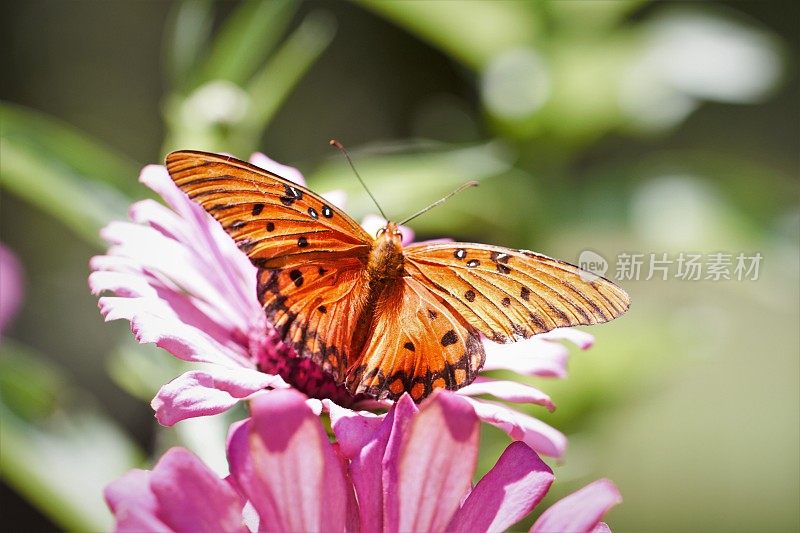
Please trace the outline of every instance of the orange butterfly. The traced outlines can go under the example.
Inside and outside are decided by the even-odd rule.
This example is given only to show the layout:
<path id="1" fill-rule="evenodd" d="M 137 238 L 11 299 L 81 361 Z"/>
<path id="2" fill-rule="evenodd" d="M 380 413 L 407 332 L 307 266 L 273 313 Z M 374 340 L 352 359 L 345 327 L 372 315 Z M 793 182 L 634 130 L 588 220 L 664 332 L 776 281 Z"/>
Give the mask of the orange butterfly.
<path id="1" fill-rule="evenodd" d="M 612 282 L 598 277 L 582 277 L 579 267 L 529 251 L 469 243 L 414 244 L 403 248 L 397 223 L 388 222 L 373 238 L 352 218 L 312 191 L 263 169 L 231 157 L 195 151 L 178 151 L 167 155 L 166 166 L 174 182 L 218 221 L 258 269 L 257 295 L 267 317 L 299 355 L 310 358 L 355 394 L 364 393 L 377 398 L 397 398 L 407 391 L 417 402 L 437 388 L 457 389 L 471 383 L 486 359 L 479 334 L 503 343 L 566 326 L 606 322 L 623 314 L 629 308 L 629 296 Z"/>

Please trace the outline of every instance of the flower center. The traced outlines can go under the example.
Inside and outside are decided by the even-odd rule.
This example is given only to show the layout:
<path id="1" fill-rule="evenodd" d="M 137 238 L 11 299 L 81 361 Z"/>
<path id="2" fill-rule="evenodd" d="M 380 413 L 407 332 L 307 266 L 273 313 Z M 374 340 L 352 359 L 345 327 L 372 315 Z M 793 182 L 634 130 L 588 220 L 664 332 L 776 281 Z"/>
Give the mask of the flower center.
<path id="1" fill-rule="evenodd" d="M 311 359 L 298 356 L 294 349 L 283 342 L 275 328 L 265 320 L 252 326 L 250 334 L 250 352 L 258 370 L 265 373 L 280 375 L 285 381 L 310 398 L 323 399 L 329 399 L 341 406 L 348 407 L 366 398 L 364 395 L 353 396 L 343 384 L 337 383 L 331 374 L 325 371 Z"/>

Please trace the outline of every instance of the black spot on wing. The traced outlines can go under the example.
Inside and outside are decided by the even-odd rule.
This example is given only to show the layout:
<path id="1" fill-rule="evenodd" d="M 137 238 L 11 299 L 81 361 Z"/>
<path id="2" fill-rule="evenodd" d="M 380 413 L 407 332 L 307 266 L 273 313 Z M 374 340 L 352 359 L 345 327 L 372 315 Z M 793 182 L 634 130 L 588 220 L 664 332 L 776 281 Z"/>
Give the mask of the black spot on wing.
<path id="1" fill-rule="evenodd" d="M 520 290 L 520 296 L 523 300 L 527 301 L 531 300 L 530 299 L 531 290 L 524 286 L 522 286 Z"/>
<path id="2" fill-rule="evenodd" d="M 444 347 L 454 344 L 458 342 L 458 338 L 454 330 L 451 329 L 446 333 L 443 336 L 441 340 L 441 345 Z"/>
<path id="3" fill-rule="evenodd" d="M 302 286 L 304 281 L 302 273 L 300 270 L 294 269 L 289 272 L 289 276 L 297 288 Z"/>
<path id="4" fill-rule="evenodd" d="M 295 202 L 303 198 L 303 193 L 298 189 L 288 184 L 283 187 L 285 187 L 285 195 L 280 198 L 281 203 L 286 206 L 291 206 Z"/>

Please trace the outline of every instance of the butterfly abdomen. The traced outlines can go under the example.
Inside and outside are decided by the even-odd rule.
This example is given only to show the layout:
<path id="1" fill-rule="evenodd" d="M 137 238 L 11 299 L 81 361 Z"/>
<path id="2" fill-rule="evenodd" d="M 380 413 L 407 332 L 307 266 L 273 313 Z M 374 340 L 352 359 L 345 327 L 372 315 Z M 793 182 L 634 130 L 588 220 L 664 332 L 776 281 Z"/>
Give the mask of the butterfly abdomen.
<path id="1" fill-rule="evenodd" d="M 393 289 L 399 282 L 403 274 L 404 266 L 401 237 L 395 224 L 389 222 L 372 245 L 365 274 L 368 289 L 366 299 L 359 312 L 349 351 L 355 355 L 361 354 L 372 336 L 373 323 L 381 297 L 384 293 Z"/>

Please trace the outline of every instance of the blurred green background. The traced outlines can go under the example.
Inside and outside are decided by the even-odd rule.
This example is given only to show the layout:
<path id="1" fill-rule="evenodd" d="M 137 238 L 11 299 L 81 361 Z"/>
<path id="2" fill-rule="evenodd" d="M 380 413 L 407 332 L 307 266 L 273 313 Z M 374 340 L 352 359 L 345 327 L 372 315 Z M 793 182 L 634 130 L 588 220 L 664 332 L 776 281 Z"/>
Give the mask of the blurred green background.
<path id="1" fill-rule="evenodd" d="M 533 381 L 554 397 L 558 411 L 529 410 L 568 434 L 571 443 L 548 502 L 600 476 L 613 479 L 625 500 L 606 517 L 614 531 L 796 531 L 800 528 L 799 427 L 800 413 L 799 208 L 798 6 L 796 2 L 687 2 L 601 1 L 525 2 L 210 2 L 33 0 L 2 3 L 3 52 L 0 240 L 18 255 L 25 272 L 25 302 L 0 344 L 0 391 L 2 495 L 5 522 L 15 529 L 105 530 L 111 522 L 100 495 L 102 485 L 174 443 L 189 445 L 213 461 L 226 420 L 157 428 L 148 401 L 160 385 L 178 373 L 174 357 L 133 343 L 127 323 L 104 324 L 87 289 L 88 259 L 105 249 L 97 230 L 149 193 L 136 181 L 141 167 L 178 148 L 224 150 L 246 159 L 254 149 L 300 169 L 315 190 L 346 189 L 349 213 L 360 216 L 374 209 L 327 139 L 335 136 L 353 151 L 358 167 L 390 216 L 403 217 L 471 178 L 483 184 L 411 224 L 421 237 L 447 236 L 535 250 L 573 262 L 588 248 L 611 261 L 620 253 L 762 253 L 758 281 L 624 280 L 634 305 L 625 318 L 590 330 L 598 338 L 593 350 L 574 354 L 566 381 Z M 507 443 L 505 435 L 484 428 L 483 471 Z"/>

